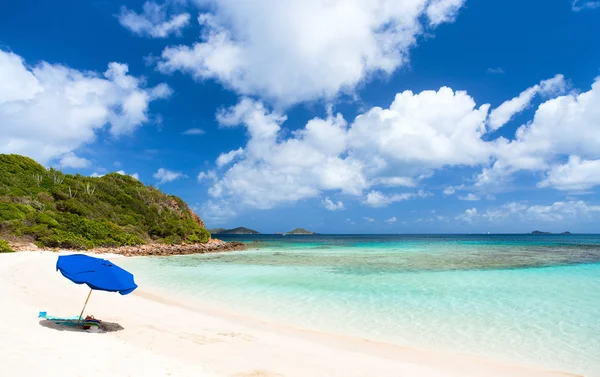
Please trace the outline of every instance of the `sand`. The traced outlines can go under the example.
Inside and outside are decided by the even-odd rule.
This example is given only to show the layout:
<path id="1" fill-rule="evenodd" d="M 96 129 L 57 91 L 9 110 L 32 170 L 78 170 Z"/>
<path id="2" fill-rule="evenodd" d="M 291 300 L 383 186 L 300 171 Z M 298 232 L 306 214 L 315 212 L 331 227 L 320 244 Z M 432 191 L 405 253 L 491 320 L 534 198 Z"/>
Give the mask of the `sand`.
<path id="1" fill-rule="evenodd" d="M 501 364 L 469 356 L 420 350 L 372 342 L 360 339 L 294 329 L 229 313 L 223 313 L 160 294 L 143 286 L 128 296 L 98 291 L 92 293 L 86 312 L 122 330 L 102 333 L 92 333 L 64 330 L 37 318 L 38 311 L 47 311 L 49 315 L 64 316 L 78 315 L 89 291 L 87 287 L 72 283 L 55 270 L 57 253 L 36 251 L 0 255 L 0 375 L 5 376 L 211 376 L 360 377 L 410 376 L 415 377 L 465 376 L 480 377 L 534 377 L 567 375 L 568 374 Z"/>

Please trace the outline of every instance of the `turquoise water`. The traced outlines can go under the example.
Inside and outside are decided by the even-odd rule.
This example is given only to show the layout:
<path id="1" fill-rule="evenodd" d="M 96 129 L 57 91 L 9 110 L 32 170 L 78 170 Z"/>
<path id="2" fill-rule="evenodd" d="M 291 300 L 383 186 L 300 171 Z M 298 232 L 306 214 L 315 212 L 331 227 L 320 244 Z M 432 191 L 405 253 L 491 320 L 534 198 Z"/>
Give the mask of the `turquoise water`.
<path id="1" fill-rule="evenodd" d="M 250 249 L 242 252 L 173 257 L 128 259 L 120 263 L 134 272 L 139 283 L 153 285 L 220 308 L 304 328 L 357 336 L 396 344 L 477 354 L 502 361 L 579 373 L 589 376 L 600 376 L 600 236 L 572 236 L 265 236 L 224 238 L 250 242 Z"/>

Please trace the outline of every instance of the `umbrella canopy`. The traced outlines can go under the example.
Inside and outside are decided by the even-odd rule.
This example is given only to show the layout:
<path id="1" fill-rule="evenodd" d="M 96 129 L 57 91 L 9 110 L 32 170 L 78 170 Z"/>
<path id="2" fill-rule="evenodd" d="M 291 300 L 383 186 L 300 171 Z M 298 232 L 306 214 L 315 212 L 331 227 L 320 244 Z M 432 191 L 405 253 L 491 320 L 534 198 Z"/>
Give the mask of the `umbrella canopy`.
<path id="1" fill-rule="evenodd" d="M 135 290 L 138 286 L 135 284 L 133 275 L 129 272 L 117 266 L 110 261 L 81 254 L 75 254 L 73 255 L 59 256 L 57 261 L 56 268 L 65 277 L 78 284 L 86 284 L 93 290 L 100 290 L 114 292 L 118 292 L 122 295 L 128 294 Z"/>

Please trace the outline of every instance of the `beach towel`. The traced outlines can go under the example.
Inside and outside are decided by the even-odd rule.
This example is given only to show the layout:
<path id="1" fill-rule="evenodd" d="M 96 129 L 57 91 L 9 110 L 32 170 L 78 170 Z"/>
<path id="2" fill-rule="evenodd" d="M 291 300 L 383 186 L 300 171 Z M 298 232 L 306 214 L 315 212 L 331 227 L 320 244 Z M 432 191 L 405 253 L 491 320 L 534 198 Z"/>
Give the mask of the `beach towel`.
<path id="1" fill-rule="evenodd" d="M 45 312 L 39 312 L 38 317 L 39 318 L 51 321 L 55 323 L 63 325 L 74 326 L 76 325 L 79 318 L 79 316 L 63 317 L 47 315 L 47 312 L 43 311 Z"/>

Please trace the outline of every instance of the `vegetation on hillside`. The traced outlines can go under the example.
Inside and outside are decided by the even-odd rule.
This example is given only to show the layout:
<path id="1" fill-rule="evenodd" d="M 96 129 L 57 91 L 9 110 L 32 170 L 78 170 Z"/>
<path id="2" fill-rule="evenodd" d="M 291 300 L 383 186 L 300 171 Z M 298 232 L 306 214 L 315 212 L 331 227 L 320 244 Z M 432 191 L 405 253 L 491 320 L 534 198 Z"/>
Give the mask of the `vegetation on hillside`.
<path id="1" fill-rule="evenodd" d="M 66 174 L 54 169 L 46 169 L 32 159 L 18 155 L 0 154 L 0 236 L 7 239 L 27 239 L 41 246 L 80 249 L 87 249 L 99 246 L 109 247 L 142 244 L 150 242 L 175 243 L 207 242 L 211 235 L 195 218 L 185 202 L 177 197 L 164 194 L 154 187 L 146 186 L 134 178 L 116 173 L 111 173 L 101 177 L 92 177 Z"/>
<path id="2" fill-rule="evenodd" d="M 6 240 L 0 239 L 0 253 L 14 252 Z"/>
<path id="3" fill-rule="evenodd" d="M 284 233 L 286 235 L 308 235 L 317 234 L 313 232 L 305 229 L 303 228 L 295 228 L 294 230 Z"/>

